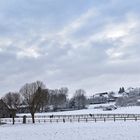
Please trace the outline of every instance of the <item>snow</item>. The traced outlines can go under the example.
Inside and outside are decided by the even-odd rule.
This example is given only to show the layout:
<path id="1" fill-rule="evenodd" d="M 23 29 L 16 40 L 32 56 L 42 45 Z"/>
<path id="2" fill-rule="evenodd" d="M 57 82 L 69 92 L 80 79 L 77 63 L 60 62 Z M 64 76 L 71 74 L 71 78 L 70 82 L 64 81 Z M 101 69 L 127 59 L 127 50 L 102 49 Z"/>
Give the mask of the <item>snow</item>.
<path id="1" fill-rule="evenodd" d="M 98 104 L 93 104 L 88 106 L 88 109 L 95 109 L 93 108 L 103 106 L 106 107 L 111 105 L 115 105 L 115 102 L 109 102 L 111 103 Z"/>
<path id="2" fill-rule="evenodd" d="M 131 121 L 122 122 L 124 121 L 119 121 L 117 122 L 110 122 L 84 123 L 55 123 L 35 124 L 28 124 L 22 125 L 24 124 L 8 125 L 1 125 L 0 128 L 0 140 L 47 140 L 80 140 L 129 140 L 136 140 L 140 139 L 140 134 L 139 132 L 140 128 L 140 124 L 139 122 Z"/>
<path id="3" fill-rule="evenodd" d="M 55 115 L 72 115 L 87 114 L 140 114 L 140 106 L 121 107 L 116 109 L 117 110 L 108 111 L 104 111 L 101 109 L 94 109 L 95 105 L 90 105 L 88 109 L 84 109 L 80 110 L 71 111 L 55 112 L 41 113 L 37 113 L 35 114 L 36 118 L 38 116 Z M 25 115 L 30 116 L 29 112 L 28 114 L 17 114 L 17 116 L 21 116 Z M 112 105 L 110 104 L 104 104 L 107 105 Z M 101 106 L 101 104 L 98 105 Z"/>
<path id="4" fill-rule="evenodd" d="M 51 123 L 49 122 L 45 123 L 41 123 L 31 124 L 32 123 L 26 124 L 18 123 L 14 125 L 10 124 L 2 125 L 0 125 L 0 140 L 39 140 L 37 139 L 44 140 L 80 140 L 131 140 L 139 140 L 140 138 L 140 132 L 139 134 L 140 126 L 140 121 L 132 121 L 128 120 L 124 121 L 120 121 L 93 122 L 65 122 L 67 123 L 59 122 L 55 122 Z M 140 107 L 136 106 L 132 107 L 126 107 L 118 108 L 117 110 L 109 111 L 104 111 L 100 109 L 94 109 L 95 105 L 90 105 L 88 109 L 79 110 L 75 111 L 55 112 L 47 113 L 36 113 L 35 117 L 45 115 L 68 115 L 85 114 L 94 113 L 101 114 L 105 113 L 106 114 L 110 113 L 113 114 L 140 114 Z M 110 104 L 104 104 L 104 106 L 108 105 L 112 105 Z M 18 114 L 22 116 L 25 114 Z M 29 115 L 31 114 L 27 114 L 25 115 Z"/>
<path id="5" fill-rule="evenodd" d="M 137 102 L 140 102 L 140 99 L 138 99 Z"/>

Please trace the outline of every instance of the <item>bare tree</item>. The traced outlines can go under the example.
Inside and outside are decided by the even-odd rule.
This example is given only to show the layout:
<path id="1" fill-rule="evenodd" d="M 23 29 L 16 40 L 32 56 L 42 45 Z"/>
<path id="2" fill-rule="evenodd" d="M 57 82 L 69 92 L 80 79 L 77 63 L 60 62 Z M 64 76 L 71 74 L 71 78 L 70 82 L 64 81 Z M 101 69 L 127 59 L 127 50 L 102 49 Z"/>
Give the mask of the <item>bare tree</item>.
<path id="1" fill-rule="evenodd" d="M 63 87 L 59 89 L 60 94 L 66 95 L 66 98 L 69 90 L 67 87 Z"/>
<path id="2" fill-rule="evenodd" d="M 63 87 L 59 89 L 58 99 L 59 103 L 58 101 L 59 105 L 63 108 L 66 108 L 67 99 L 68 93 L 68 88 L 67 87 Z"/>
<path id="3" fill-rule="evenodd" d="M 53 90 L 49 90 L 50 100 L 50 105 L 53 105 L 53 110 L 56 111 L 56 110 L 66 108 L 67 99 L 68 89 L 69 88 L 64 87 L 62 88 Z"/>
<path id="4" fill-rule="evenodd" d="M 14 117 L 15 119 L 16 113 L 17 111 L 19 106 L 20 106 L 21 101 L 21 97 L 19 93 L 10 92 L 6 94 L 3 98 L 3 100 L 7 105 L 11 112 L 12 117 L 11 115 L 12 119 L 13 117 L 13 125 L 15 121 Z"/>
<path id="5" fill-rule="evenodd" d="M 70 107 L 77 109 L 81 109 L 85 108 L 87 98 L 86 100 L 85 92 L 86 93 L 84 90 L 80 89 L 78 91 L 77 89 L 74 95 L 70 101 Z"/>
<path id="6" fill-rule="evenodd" d="M 44 86 L 43 82 L 39 81 L 35 81 L 37 82 L 29 83 L 25 84 L 20 90 L 20 93 L 23 95 L 24 99 L 24 100 L 29 107 L 29 110 L 31 114 L 32 118 L 32 122 L 35 123 L 35 120 L 34 115 L 37 110 L 39 110 L 40 106 L 40 102 L 42 101 L 43 95 L 43 89 L 45 88 L 45 84 Z"/>
<path id="7" fill-rule="evenodd" d="M 46 111 L 46 108 L 49 103 L 49 98 L 50 98 L 49 94 L 49 90 L 47 89 L 43 89 L 42 92 L 42 98 L 40 104 L 40 110 L 41 112 Z"/>

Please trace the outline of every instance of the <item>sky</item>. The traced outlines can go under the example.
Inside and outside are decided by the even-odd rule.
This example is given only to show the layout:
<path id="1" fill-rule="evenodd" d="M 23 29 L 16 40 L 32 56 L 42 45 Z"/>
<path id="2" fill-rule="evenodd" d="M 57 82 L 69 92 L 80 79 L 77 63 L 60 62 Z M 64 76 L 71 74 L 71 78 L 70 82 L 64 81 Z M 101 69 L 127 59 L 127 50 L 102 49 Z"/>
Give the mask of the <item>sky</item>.
<path id="1" fill-rule="evenodd" d="M 82 89 L 86 90 L 88 95 L 91 95 L 98 92 L 117 90 L 122 86 L 126 87 L 140 87 L 140 40 L 140 7 L 139 9 L 140 0 L 86 0 L 0 0 L 0 96 L 10 91 L 18 91 L 26 83 L 34 82 L 38 80 L 43 81 L 47 88 L 53 89 L 63 87 L 68 87 L 70 90 L 70 94 L 73 94 L 76 89 Z"/>

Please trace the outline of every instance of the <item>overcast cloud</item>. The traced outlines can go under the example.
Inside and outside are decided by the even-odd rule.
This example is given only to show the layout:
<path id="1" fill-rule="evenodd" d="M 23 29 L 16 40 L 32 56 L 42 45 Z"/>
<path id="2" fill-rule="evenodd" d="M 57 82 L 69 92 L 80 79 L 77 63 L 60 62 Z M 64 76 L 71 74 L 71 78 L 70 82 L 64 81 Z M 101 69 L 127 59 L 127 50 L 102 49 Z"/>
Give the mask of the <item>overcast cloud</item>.
<path id="1" fill-rule="evenodd" d="M 79 88 L 85 89 L 90 96 L 92 93 L 112 90 L 116 90 L 121 86 L 127 87 L 131 86 L 136 87 L 140 87 L 140 41 L 140 8 L 139 10 L 140 0 L 135 0 L 131 1 L 125 0 L 85 0 L 16 0 L 0 0 L 0 93 L 1 95 L 9 91 L 18 91 L 21 86 L 28 82 L 32 82 L 38 80 L 40 80 L 44 82 L 48 88 L 57 88 L 65 86 L 69 87 L 72 91 Z"/>

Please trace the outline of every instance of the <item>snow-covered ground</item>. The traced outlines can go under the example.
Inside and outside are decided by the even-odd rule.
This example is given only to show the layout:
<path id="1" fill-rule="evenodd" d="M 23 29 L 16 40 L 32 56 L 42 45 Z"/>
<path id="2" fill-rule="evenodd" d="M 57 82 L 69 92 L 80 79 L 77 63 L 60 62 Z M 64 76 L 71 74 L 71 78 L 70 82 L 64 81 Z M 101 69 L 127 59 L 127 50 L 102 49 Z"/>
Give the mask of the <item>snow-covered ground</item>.
<path id="1" fill-rule="evenodd" d="M 121 122 L 123 121 L 117 122 L 110 122 L 84 123 L 60 123 L 34 124 L 36 125 L 31 124 L 27 124 L 23 125 L 24 124 L 8 125 L 1 125 L 0 128 L 0 140 L 139 140 L 140 138 L 140 131 L 139 133 L 140 128 L 140 124 L 139 122 L 131 121 Z"/>
<path id="2" fill-rule="evenodd" d="M 126 107 L 117 108 L 116 110 L 108 111 L 104 111 L 101 109 L 94 109 L 95 105 L 90 105 L 88 109 L 85 109 L 72 111 L 56 112 L 40 113 L 36 113 L 35 117 L 36 116 L 50 115 L 54 114 L 52 115 L 69 115 L 84 114 L 140 114 L 140 106 Z M 31 114 L 18 114 L 18 116 L 29 115 Z"/>
<path id="3" fill-rule="evenodd" d="M 132 121 L 128 120 L 130 121 L 118 121 L 112 122 L 114 121 L 100 122 L 79 122 L 56 123 L 58 122 L 50 123 L 46 123 L 38 124 L 40 123 L 32 124 L 19 124 L 11 125 L 13 124 L 0 125 L 0 140 L 39 140 L 37 139 L 44 140 L 80 140 L 131 140 L 139 140 L 140 138 L 140 132 L 139 134 L 140 126 L 140 121 Z M 113 113 L 122 114 L 140 114 L 140 107 L 137 106 L 133 107 L 128 107 L 118 108 L 117 110 L 109 111 L 104 111 L 100 109 L 94 109 L 95 105 L 90 105 L 88 109 L 79 110 L 75 111 L 55 112 L 47 113 L 36 113 L 36 116 L 45 115 L 53 115 L 51 114 L 58 115 L 68 115 L 83 114 L 87 114 L 92 113 L 92 114 L 96 113 L 100 114 L 101 113 L 110 113 L 115 114 Z M 24 114 L 20 114 L 21 116 Z M 31 114 L 27 114 L 25 115 L 29 115 Z"/>

